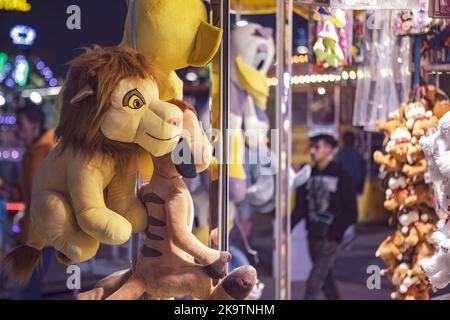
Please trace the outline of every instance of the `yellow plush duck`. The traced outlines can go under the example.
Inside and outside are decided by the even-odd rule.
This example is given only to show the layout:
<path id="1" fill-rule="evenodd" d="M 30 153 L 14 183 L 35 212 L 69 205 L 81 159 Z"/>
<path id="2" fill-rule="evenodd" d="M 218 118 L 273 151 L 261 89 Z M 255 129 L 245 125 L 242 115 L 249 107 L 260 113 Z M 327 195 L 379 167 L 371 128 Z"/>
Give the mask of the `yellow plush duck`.
<path id="1" fill-rule="evenodd" d="M 130 0 L 126 0 L 129 6 L 122 45 L 132 46 L 134 36 L 137 51 L 149 57 L 163 74 L 163 86 L 161 93 L 161 100 L 182 99 L 183 93 L 183 84 L 174 71 L 190 66 L 202 67 L 208 64 L 213 58 L 220 46 L 222 35 L 222 30 L 208 23 L 208 17 L 206 9 L 201 0 L 135 0 L 135 11 L 130 5 Z M 135 32 L 132 36 L 133 25 Z"/>
<path id="2" fill-rule="evenodd" d="M 231 101 L 230 128 L 232 132 L 231 142 L 230 187 L 230 200 L 237 203 L 244 199 L 246 195 L 246 177 L 244 167 L 244 138 L 242 131 L 249 137 L 253 137 L 261 133 L 267 134 L 268 124 L 258 119 L 256 107 L 265 111 L 269 94 L 269 87 L 267 83 L 267 73 L 274 62 L 275 48 L 273 37 L 273 30 L 254 23 L 242 27 L 238 27 L 232 32 L 231 43 L 231 54 L 233 63 L 231 70 Z M 248 139 L 247 143 L 258 143 L 253 139 Z"/>

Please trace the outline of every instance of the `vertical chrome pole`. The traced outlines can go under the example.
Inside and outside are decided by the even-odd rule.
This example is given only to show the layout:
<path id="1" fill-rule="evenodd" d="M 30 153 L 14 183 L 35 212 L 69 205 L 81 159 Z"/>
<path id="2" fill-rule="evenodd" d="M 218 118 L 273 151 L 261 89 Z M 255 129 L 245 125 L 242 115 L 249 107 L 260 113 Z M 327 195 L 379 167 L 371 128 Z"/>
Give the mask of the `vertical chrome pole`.
<path id="1" fill-rule="evenodd" d="M 136 29 L 137 0 L 130 0 L 130 6 L 131 10 L 130 15 L 130 19 L 131 45 L 133 49 L 137 50 Z M 137 261 L 140 244 L 140 234 L 133 234 L 131 238 L 131 246 L 130 257 L 131 267 L 133 271 L 136 267 Z M 140 188 L 140 174 L 138 174 L 136 185 L 136 194 Z M 139 166 L 139 160 L 138 162 L 138 168 Z"/>
<path id="2" fill-rule="evenodd" d="M 218 229 L 219 231 L 218 237 L 219 241 L 218 245 L 221 251 L 228 251 L 228 214 L 229 192 L 229 174 L 228 170 L 229 158 L 229 133 L 228 135 L 229 121 L 230 69 L 230 5 L 229 0 L 221 0 L 222 8 L 222 19 L 223 38 L 221 50 L 221 119 L 223 146 L 222 149 L 222 160 L 220 172 L 220 186 L 219 190 L 220 196 L 220 216 Z"/>
<path id="3" fill-rule="evenodd" d="M 222 142 L 220 155 L 219 174 L 219 185 L 217 199 L 218 214 L 217 221 L 217 232 L 218 249 L 222 251 L 228 251 L 228 213 L 229 191 L 229 174 L 228 170 L 229 158 L 229 136 L 228 132 L 229 124 L 229 109 L 230 65 L 230 5 L 229 0 L 212 0 L 211 3 L 215 19 L 214 24 L 223 29 L 223 38 L 220 53 L 220 126 Z"/>
<path id="4" fill-rule="evenodd" d="M 291 165 L 291 130 L 292 108 L 292 93 L 291 82 L 292 66 L 291 62 L 292 54 L 292 38 L 293 0 L 277 0 L 277 71 L 278 85 L 276 88 L 276 128 L 278 132 L 278 167 L 276 183 L 276 207 L 275 230 L 276 245 L 275 268 L 275 286 L 276 290 L 275 295 L 277 300 L 289 300 L 291 295 L 290 252 L 290 237 L 291 231 L 290 210 L 290 194 L 288 176 L 289 169 Z"/>

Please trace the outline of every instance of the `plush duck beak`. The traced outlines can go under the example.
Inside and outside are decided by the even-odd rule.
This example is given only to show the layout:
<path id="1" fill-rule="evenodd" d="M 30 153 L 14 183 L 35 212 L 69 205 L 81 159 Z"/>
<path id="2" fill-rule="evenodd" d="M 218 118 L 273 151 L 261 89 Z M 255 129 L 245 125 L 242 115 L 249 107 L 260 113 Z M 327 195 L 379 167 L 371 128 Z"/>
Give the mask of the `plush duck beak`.
<path id="1" fill-rule="evenodd" d="M 267 78 L 265 74 L 246 64 L 242 57 L 238 56 L 235 61 L 238 73 L 239 86 L 244 89 L 248 91 L 257 102 L 258 106 L 260 106 L 264 109 L 267 104 L 267 100 L 269 95 L 269 87 L 267 83 Z"/>

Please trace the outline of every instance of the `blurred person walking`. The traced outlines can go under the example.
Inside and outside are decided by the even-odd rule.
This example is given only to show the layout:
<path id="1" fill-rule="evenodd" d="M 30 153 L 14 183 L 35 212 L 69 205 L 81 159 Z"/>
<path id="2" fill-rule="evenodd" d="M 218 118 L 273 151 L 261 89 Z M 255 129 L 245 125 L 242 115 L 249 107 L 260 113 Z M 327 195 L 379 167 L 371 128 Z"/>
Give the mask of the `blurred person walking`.
<path id="1" fill-rule="evenodd" d="M 296 207 L 293 213 L 293 226 L 302 219 L 306 218 L 306 226 L 308 233 L 308 239 L 309 251 L 313 266 L 306 285 L 305 300 L 317 300 L 322 290 L 327 300 L 333 300 L 341 299 L 333 275 L 333 265 L 337 256 L 345 232 L 348 227 L 356 222 L 357 216 L 356 193 L 353 179 L 340 165 L 332 161 L 338 143 L 332 136 L 325 134 L 320 134 L 310 138 L 310 155 L 314 164 L 311 176 L 307 183 L 296 190 Z"/>
<path id="2" fill-rule="evenodd" d="M 358 196 L 363 195 L 366 176 L 366 170 L 365 161 L 363 157 L 356 148 L 355 145 L 356 138 L 354 133 L 350 131 L 344 132 L 343 139 L 344 145 L 335 157 L 335 161 L 354 179 L 355 188 Z"/>
<path id="3" fill-rule="evenodd" d="M 29 208 L 31 201 L 31 192 L 33 179 L 39 167 L 44 160 L 55 146 L 54 130 L 45 128 L 45 114 L 38 106 L 27 106 L 17 111 L 17 136 L 26 149 L 21 164 L 21 197 L 26 206 L 25 214 L 19 224 L 21 228 L 18 239 L 19 244 L 25 243 L 30 223 Z M 35 270 L 29 282 L 23 287 L 17 289 L 14 295 L 14 299 L 27 300 L 34 300 L 42 298 L 42 280 L 46 272 L 50 266 L 54 256 L 53 249 L 44 249 L 43 254 L 43 259 L 41 267 Z"/>
<path id="4" fill-rule="evenodd" d="M 336 156 L 335 161 L 353 178 L 358 198 L 363 195 L 364 191 L 366 176 L 366 163 L 364 158 L 356 148 L 356 137 L 354 133 L 350 131 L 346 131 L 343 136 L 343 146 Z M 355 237 L 355 225 L 351 225 L 346 231 L 344 235 L 343 245 L 347 250 L 350 249 Z"/>

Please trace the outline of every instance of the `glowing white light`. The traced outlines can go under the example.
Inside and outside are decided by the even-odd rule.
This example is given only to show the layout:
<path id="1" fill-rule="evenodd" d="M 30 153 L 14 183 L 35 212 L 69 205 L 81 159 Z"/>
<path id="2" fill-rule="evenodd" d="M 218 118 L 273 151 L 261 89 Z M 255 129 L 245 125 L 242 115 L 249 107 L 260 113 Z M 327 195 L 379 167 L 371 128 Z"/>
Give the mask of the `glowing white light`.
<path id="1" fill-rule="evenodd" d="M 14 44 L 18 45 L 29 46 L 33 45 L 36 38 L 36 31 L 32 28 L 28 26 L 21 25 L 17 25 L 12 28 L 10 32 L 10 36 Z"/>
<path id="2" fill-rule="evenodd" d="M 248 21 L 244 20 L 241 20 L 239 21 L 235 24 L 239 27 L 244 27 L 248 25 L 249 24 Z"/>
<path id="3" fill-rule="evenodd" d="M 37 92 L 32 92 L 30 95 L 30 99 L 33 103 L 38 105 L 42 103 L 43 99 L 41 95 Z"/>
<path id="4" fill-rule="evenodd" d="M 326 93 L 326 89 L 323 87 L 319 87 L 317 91 L 319 95 L 325 95 Z"/>
<path id="5" fill-rule="evenodd" d="M 57 86 L 58 82 L 57 79 L 53 78 L 49 81 L 49 85 L 52 87 L 53 87 Z"/>
<path id="6" fill-rule="evenodd" d="M 40 71 L 44 69 L 45 67 L 45 66 L 44 62 L 40 61 L 38 61 L 36 65 L 37 69 Z"/>
<path id="7" fill-rule="evenodd" d="M 16 57 L 15 66 L 15 67 L 13 71 L 13 75 L 12 75 L 16 84 L 20 86 L 24 86 L 27 82 L 28 77 L 30 68 L 28 62 L 24 56 L 20 55 Z"/>
<path id="8" fill-rule="evenodd" d="M 284 79 L 284 88 L 289 88 L 291 81 L 291 77 L 290 73 L 286 72 L 285 72 L 283 77 Z"/>
<path id="9" fill-rule="evenodd" d="M 350 79 L 355 80 L 357 76 L 356 72 L 352 70 L 353 71 L 350 71 L 349 75 Z"/>
<path id="10" fill-rule="evenodd" d="M 360 70 L 358 70 L 357 73 L 357 77 L 361 79 L 365 78 L 364 77 L 364 72 Z"/>
<path id="11" fill-rule="evenodd" d="M 188 72 L 186 75 L 186 79 L 189 81 L 193 82 L 197 80 L 198 79 L 198 75 L 196 73 L 192 72 Z"/>
<path id="12" fill-rule="evenodd" d="M 305 55 L 309 53 L 309 48 L 306 46 L 298 46 L 297 49 L 297 53 L 301 55 Z"/>
<path id="13" fill-rule="evenodd" d="M 347 80 L 349 79 L 349 73 L 347 71 L 343 71 L 342 74 L 342 79 Z"/>
<path id="14" fill-rule="evenodd" d="M 4 96 L 2 95 L 0 95 L 0 106 L 4 106 L 6 104 L 6 100 Z"/>

